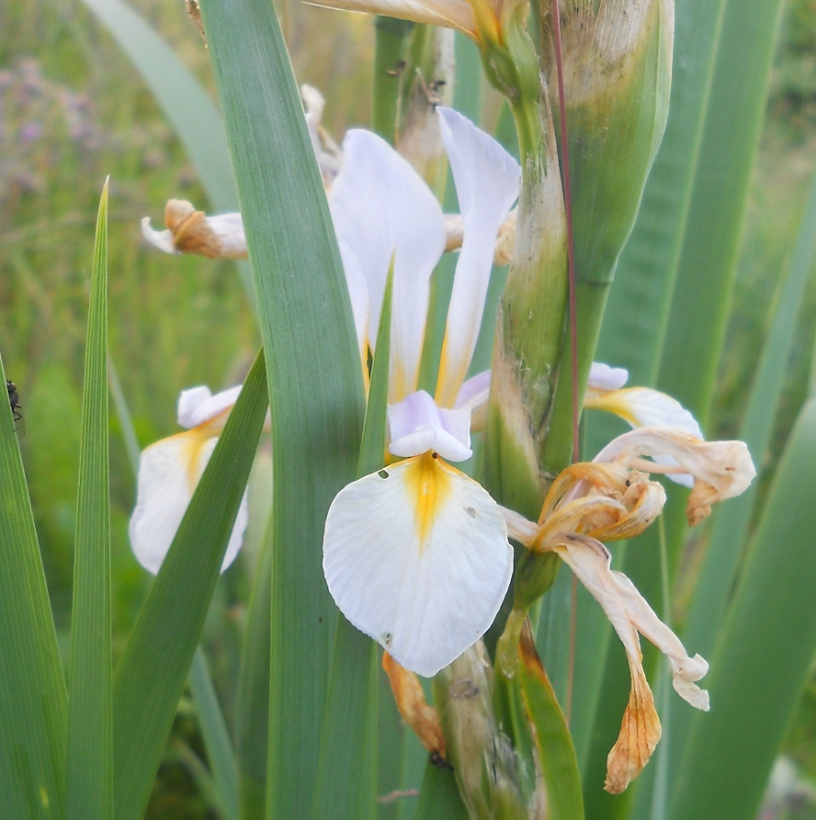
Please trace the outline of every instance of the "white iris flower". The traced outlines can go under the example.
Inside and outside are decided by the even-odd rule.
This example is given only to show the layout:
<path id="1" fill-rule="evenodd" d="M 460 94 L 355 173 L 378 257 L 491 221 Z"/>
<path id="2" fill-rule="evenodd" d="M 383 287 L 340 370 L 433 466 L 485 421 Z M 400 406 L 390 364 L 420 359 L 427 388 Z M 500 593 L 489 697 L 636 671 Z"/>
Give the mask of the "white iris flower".
<path id="1" fill-rule="evenodd" d="M 386 279 L 393 263 L 393 285 L 388 397 L 389 453 L 406 459 L 348 485 L 336 497 L 327 516 L 324 540 L 324 570 L 329 588 L 340 609 L 353 624 L 383 645 L 399 664 L 421 675 L 431 676 L 458 657 L 486 631 L 494 619 L 511 579 L 513 558 L 502 511 L 481 486 L 445 462 L 470 458 L 471 417 L 485 402 L 490 384 L 487 373 L 465 380 L 478 336 L 498 232 L 519 193 L 520 167 L 499 144 L 453 110 L 439 109 L 440 127 L 456 185 L 464 226 L 463 242 L 455 274 L 435 395 L 416 390 L 428 307 L 430 277 L 446 245 L 443 214 L 433 194 L 408 163 L 380 138 L 366 131 L 350 131 L 344 142 L 344 166 L 331 188 L 329 198 L 349 288 L 362 361 L 374 350 Z"/>
<path id="2" fill-rule="evenodd" d="M 140 457 L 136 506 L 129 525 L 131 546 L 139 563 L 152 574 L 158 573 L 196 488 L 240 392 L 241 385 L 214 395 L 205 387 L 196 387 L 182 392 L 178 402 L 178 423 L 188 431 L 161 440 L 146 448 Z M 221 567 L 222 572 L 233 562 L 240 548 L 248 520 L 247 495 L 245 491 Z"/>

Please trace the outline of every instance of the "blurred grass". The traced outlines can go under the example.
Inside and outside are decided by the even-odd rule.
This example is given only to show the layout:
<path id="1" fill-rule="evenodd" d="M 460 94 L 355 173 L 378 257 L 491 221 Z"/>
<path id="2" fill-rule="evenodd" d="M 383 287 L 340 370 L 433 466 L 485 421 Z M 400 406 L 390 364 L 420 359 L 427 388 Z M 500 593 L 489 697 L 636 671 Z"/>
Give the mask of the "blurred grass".
<path id="1" fill-rule="evenodd" d="M 105 176 L 111 174 L 109 261 L 110 277 L 110 346 L 142 446 L 175 431 L 175 403 L 180 389 L 202 383 L 219 390 L 242 379 L 260 340 L 233 265 L 191 257 L 168 257 L 143 246 L 137 221 L 146 214 L 160 223 L 165 200 L 172 196 L 184 196 L 203 208 L 207 204 L 191 166 L 144 85 L 110 38 L 77 2 L 6 0 L 0 5 L 0 342 L 9 375 L 18 386 L 28 429 L 22 447 L 62 649 L 67 648 L 85 322 L 97 194 Z M 731 436 L 737 428 L 779 278 L 800 216 L 816 156 L 816 3 L 810 0 L 789 1 L 752 193 L 725 354 L 720 370 L 713 425 L 719 436 Z M 328 99 L 323 123 L 339 141 L 346 127 L 368 123 L 372 40 L 371 19 L 303 6 L 298 0 L 281 0 L 278 4 L 298 80 L 316 85 Z M 129 553 L 126 527 L 135 496 L 132 476 L 112 413 L 111 463 L 114 654 L 119 653 L 150 581 Z M 239 561 L 218 587 L 204 638 L 215 680 L 230 721 L 244 606 L 249 587 Z M 213 88 L 207 51 L 179 1 L 137 0 L 132 4 L 158 29 L 207 88 Z M 779 453 L 804 398 L 816 325 L 816 284 L 804 303 L 771 452 Z M 153 818 L 210 817 L 208 807 L 171 743 L 147 817 Z M 816 778 L 816 699 L 810 689 L 791 736 L 790 753 L 811 778 Z M 172 735 L 204 758 L 194 719 L 182 708 Z M 496 120 L 490 104 L 485 118 Z"/>

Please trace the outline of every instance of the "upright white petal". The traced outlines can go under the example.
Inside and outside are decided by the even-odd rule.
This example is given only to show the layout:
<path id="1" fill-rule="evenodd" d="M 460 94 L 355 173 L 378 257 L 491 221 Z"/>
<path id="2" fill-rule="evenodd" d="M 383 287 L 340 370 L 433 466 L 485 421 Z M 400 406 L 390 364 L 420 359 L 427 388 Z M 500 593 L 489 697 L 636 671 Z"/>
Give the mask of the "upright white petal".
<path id="1" fill-rule="evenodd" d="M 436 452 L 447 460 L 458 462 L 466 460 L 472 456 L 470 445 L 470 424 L 471 414 L 469 408 L 451 409 L 438 408 L 431 396 L 425 391 L 419 391 L 411 394 L 402 401 L 387 408 L 391 442 L 388 449 L 392 454 L 401 457 L 418 456 L 430 450 Z"/>
<path id="2" fill-rule="evenodd" d="M 438 108 L 441 132 L 452 170 L 464 224 L 463 244 L 457 264 L 449 308 L 436 394 L 437 403 L 444 407 L 452 407 L 465 378 L 478 337 L 499 229 L 519 194 L 520 170 L 517 162 L 493 139 L 460 114 L 450 109 Z"/>
<path id="3" fill-rule="evenodd" d="M 328 587 L 339 608 L 356 627 L 378 641 L 400 665 L 423 676 L 431 676 L 456 658 L 486 632 L 497 612 L 511 579 L 513 558 L 503 517 L 497 505 L 477 483 L 429 453 L 420 457 L 400 462 L 346 486 L 333 501 L 325 524 L 323 565 Z"/>
<path id="4" fill-rule="evenodd" d="M 476 38 L 475 23 L 471 6 L 464 0 L 308 0 L 309 4 L 345 10 L 382 15 L 433 25 L 458 29 L 469 36 Z"/>
<path id="5" fill-rule="evenodd" d="M 392 260 L 394 264 L 392 303 L 391 369 L 389 381 L 389 401 L 396 402 L 415 390 L 423 342 L 429 297 L 429 279 L 445 247 L 445 232 L 441 208 L 430 190 L 409 164 L 381 138 L 367 131 L 353 130 L 347 133 L 344 143 L 344 164 L 328 196 L 339 242 L 353 255 L 368 286 L 368 338 L 371 348 L 375 346 L 385 284 Z"/>
<path id="6" fill-rule="evenodd" d="M 136 507 L 130 520 L 129 531 L 132 548 L 139 563 L 152 574 L 158 573 L 198 483 L 218 439 L 196 429 L 159 441 L 144 450 L 140 460 Z M 245 491 L 221 568 L 222 572 L 231 564 L 239 551 L 247 524 L 247 495 Z"/>

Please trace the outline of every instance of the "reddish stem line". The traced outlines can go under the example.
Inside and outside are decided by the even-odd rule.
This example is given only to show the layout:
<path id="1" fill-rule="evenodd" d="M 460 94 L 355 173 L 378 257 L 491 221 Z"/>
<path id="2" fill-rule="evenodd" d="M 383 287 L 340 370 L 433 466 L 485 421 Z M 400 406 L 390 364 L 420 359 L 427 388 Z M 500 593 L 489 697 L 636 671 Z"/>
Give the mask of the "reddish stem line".
<path id="1" fill-rule="evenodd" d="M 572 406 L 573 463 L 579 460 L 580 454 L 579 421 L 580 414 L 579 401 L 577 332 L 576 285 L 569 154 L 567 131 L 567 120 L 563 73 L 559 0 L 552 0 L 553 34 L 556 61 L 562 155 L 562 181 L 564 197 L 567 238 L 569 299 Z M 567 687 L 565 711 L 566 722 L 570 724 L 575 664 L 576 642 L 577 586 L 573 575 L 571 589 L 571 609 Z"/>

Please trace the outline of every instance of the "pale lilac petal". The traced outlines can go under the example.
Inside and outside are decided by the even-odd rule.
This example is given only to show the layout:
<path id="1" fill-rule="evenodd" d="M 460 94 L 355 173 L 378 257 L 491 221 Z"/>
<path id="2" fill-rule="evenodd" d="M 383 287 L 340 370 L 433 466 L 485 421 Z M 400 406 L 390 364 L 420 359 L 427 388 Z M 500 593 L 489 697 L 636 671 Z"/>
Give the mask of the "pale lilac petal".
<path id="1" fill-rule="evenodd" d="M 451 410 L 438 408 L 431 396 L 426 391 L 417 391 L 400 402 L 388 407 L 388 417 L 391 441 L 388 449 L 393 455 L 404 457 L 416 456 L 432 450 L 449 461 L 463 461 L 471 457 L 470 440 L 470 410 L 466 408 Z"/>
<path id="2" fill-rule="evenodd" d="M 600 390 L 607 391 L 620 389 L 625 385 L 628 379 L 628 371 L 623 368 L 616 368 L 600 362 L 593 362 L 591 368 L 587 386 L 588 390 Z"/>
<path id="3" fill-rule="evenodd" d="M 442 136 L 451 166 L 464 225 L 464 239 L 457 264 L 449 308 L 436 396 L 440 406 L 452 407 L 466 375 L 479 333 L 499 228 L 519 194 L 520 170 L 517 162 L 492 138 L 454 110 L 439 107 L 438 111 Z"/>

